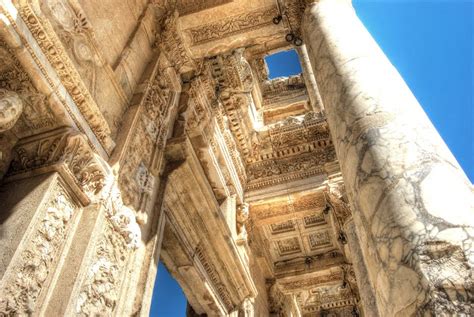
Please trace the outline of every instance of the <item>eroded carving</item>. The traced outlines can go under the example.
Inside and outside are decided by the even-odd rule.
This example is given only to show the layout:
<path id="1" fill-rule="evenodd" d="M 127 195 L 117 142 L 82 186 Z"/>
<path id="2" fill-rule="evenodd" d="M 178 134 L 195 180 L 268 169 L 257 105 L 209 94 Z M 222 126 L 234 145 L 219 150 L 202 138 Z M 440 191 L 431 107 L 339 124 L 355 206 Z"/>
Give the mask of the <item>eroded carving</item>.
<path id="1" fill-rule="evenodd" d="M 48 20 L 40 18 L 34 9 L 32 4 L 28 2 L 18 2 L 18 13 L 28 28 L 44 54 L 58 75 L 62 83 L 72 98 L 79 109 L 84 119 L 86 120 L 99 141 L 105 150 L 110 153 L 115 145 L 111 137 L 111 132 L 109 127 L 98 107 L 84 83 L 83 79 L 74 66 L 58 36 Z M 27 41 L 23 43 L 31 55 L 38 61 L 37 54 Z M 5 11 L 5 14 L 11 24 L 15 29 L 19 28 L 14 18 Z M 46 78 L 49 78 L 45 70 L 42 71 Z M 79 18 L 79 24 L 82 24 L 83 19 Z M 50 79 L 49 85 L 53 86 Z"/>
<path id="2" fill-rule="evenodd" d="M 2 287 L 0 291 L 0 314 L 5 316 L 24 315 L 30 315 L 37 310 L 37 299 L 50 282 L 51 275 L 54 271 L 65 242 L 73 217 L 78 207 L 73 201 L 64 188 L 60 183 L 56 183 L 49 196 L 49 200 L 42 206 L 37 216 L 37 224 L 36 229 L 29 238 L 30 243 L 21 253 L 20 257 L 16 259 L 15 263 L 11 265 L 1 283 Z"/>
<path id="3" fill-rule="evenodd" d="M 37 91 L 33 85 L 28 75 L 7 45 L 0 40 L 0 62 L 2 65 L 0 68 L 0 95 L 7 97 L 1 104 L 4 112 L 7 109 L 14 110 L 15 114 L 5 115 L 4 120 L 8 120 L 9 124 L 2 122 L 11 128 L 16 124 L 13 131 L 21 137 L 27 135 L 31 135 L 38 132 L 53 128 L 56 124 L 56 119 L 51 110 L 46 97 Z M 10 119 L 6 118 L 10 115 Z"/>
<path id="4" fill-rule="evenodd" d="M 17 179 L 26 176 L 28 172 L 34 172 L 41 173 L 45 170 L 57 170 L 67 178 L 74 182 L 83 193 L 87 201 L 94 200 L 94 197 L 103 189 L 105 178 L 105 173 L 103 164 L 97 154 L 94 153 L 87 142 L 85 137 L 76 131 L 66 128 L 61 128 L 41 135 L 24 139 L 16 145 L 13 151 L 13 156 L 10 168 L 6 176 L 10 179 Z"/>
<path id="5" fill-rule="evenodd" d="M 11 129 L 16 122 L 20 116 L 23 110 L 23 103 L 17 93 L 3 89 L 0 89 L 0 133 Z"/>
<path id="6" fill-rule="evenodd" d="M 174 13 L 169 15 L 164 21 L 162 28 L 162 32 L 157 34 L 156 46 L 160 47 L 163 52 L 167 55 L 168 59 L 173 65 L 178 73 L 183 73 L 195 69 L 197 65 L 192 58 L 182 39 L 182 35 L 178 27 L 178 20 L 179 14 L 176 10 Z"/>
<path id="7" fill-rule="evenodd" d="M 193 45 L 198 45 L 207 43 L 216 39 L 227 37 L 272 24 L 272 18 L 278 14 L 277 8 L 274 6 L 270 6 L 250 12 L 229 17 L 216 22 L 187 30 L 190 34 L 192 39 Z"/>

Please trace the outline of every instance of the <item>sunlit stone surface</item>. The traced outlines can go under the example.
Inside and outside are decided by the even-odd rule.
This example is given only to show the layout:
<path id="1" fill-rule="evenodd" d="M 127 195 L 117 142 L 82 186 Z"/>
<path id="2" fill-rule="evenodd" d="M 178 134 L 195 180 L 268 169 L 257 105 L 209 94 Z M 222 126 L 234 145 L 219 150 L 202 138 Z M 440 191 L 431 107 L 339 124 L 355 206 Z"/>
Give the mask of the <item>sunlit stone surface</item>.
<path id="1" fill-rule="evenodd" d="M 303 1 L 245 0 L 121 0 L 74 0 L 0 1 L 0 290 L 0 316 L 115 316 L 148 316 L 159 260 L 166 266 L 187 296 L 187 316 L 440 316 L 473 314 L 472 237 L 474 233 L 471 185 L 404 83 L 356 17 L 348 0 Z M 265 56 L 294 47 L 299 55 L 303 72 L 294 76 L 270 79 Z"/>

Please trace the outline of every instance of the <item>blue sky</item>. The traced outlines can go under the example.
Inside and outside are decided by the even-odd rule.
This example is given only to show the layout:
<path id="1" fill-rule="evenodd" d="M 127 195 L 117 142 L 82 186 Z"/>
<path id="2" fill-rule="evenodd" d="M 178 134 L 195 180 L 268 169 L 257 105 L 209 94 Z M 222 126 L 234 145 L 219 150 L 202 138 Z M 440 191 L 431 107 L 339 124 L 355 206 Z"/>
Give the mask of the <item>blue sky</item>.
<path id="1" fill-rule="evenodd" d="M 353 0 L 353 4 L 359 17 L 405 80 L 472 182 L 474 178 L 474 109 L 473 98 L 474 82 L 473 59 L 474 33 L 473 28 L 474 2 L 457 0 Z M 169 275 L 161 264 L 158 273 L 152 305 L 151 316 L 168 317 L 180 317 L 185 316 L 186 299 L 175 282 Z M 270 76 L 274 77 L 298 73 L 300 68 L 296 56 L 291 53 L 270 58 L 267 62 L 272 70 Z"/>

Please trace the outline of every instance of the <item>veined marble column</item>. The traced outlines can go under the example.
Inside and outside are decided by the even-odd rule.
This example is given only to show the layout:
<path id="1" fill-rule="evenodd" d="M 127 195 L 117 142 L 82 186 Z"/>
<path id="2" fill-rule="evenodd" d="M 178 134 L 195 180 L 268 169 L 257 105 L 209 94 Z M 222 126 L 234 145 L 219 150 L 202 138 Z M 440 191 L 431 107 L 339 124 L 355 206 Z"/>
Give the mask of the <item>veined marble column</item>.
<path id="1" fill-rule="evenodd" d="M 364 312 L 364 316 L 371 317 L 376 317 L 380 316 L 375 300 L 374 292 L 374 288 L 371 284 L 368 278 L 368 274 L 365 262 L 362 253 L 358 237 L 357 236 L 354 222 L 351 216 L 344 225 L 344 231 L 346 235 L 349 248 L 351 261 L 357 279 L 357 283 Z"/>
<path id="2" fill-rule="evenodd" d="M 304 78 L 310 101 L 312 107 L 314 112 L 319 112 L 324 109 L 323 105 L 314 74 L 311 65 L 307 50 L 305 45 L 296 48 L 299 56 L 299 60 L 302 68 L 302 73 Z"/>
<path id="3" fill-rule="evenodd" d="M 472 245 L 474 233 L 474 216 L 471 184 L 402 79 L 359 20 L 349 0 L 319 0 L 308 5 L 302 26 L 305 42 L 324 105 L 346 187 L 354 210 L 354 220 L 371 281 L 374 286 L 377 305 L 381 316 L 472 314 L 474 297 L 473 276 L 474 256 Z"/>

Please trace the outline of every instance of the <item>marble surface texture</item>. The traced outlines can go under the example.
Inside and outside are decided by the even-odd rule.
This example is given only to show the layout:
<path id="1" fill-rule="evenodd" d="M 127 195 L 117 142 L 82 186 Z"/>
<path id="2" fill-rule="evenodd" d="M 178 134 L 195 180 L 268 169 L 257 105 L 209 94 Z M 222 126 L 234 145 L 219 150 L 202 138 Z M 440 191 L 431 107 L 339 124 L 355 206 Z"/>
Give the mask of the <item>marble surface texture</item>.
<path id="1" fill-rule="evenodd" d="M 374 290 L 379 310 L 382 316 L 438 315 L 472 315 L 474 311 L 473 275 L 474 255 L 472 245 L 474 226 L 473 196 L 470 183 L 403 80 L 358 19 L 349 1 L 320 0 L 313 3 L 306 9 L 303 25 L 304 36 L 325 108 L 344 179 L 355 212 L 354 219 Z"/>

